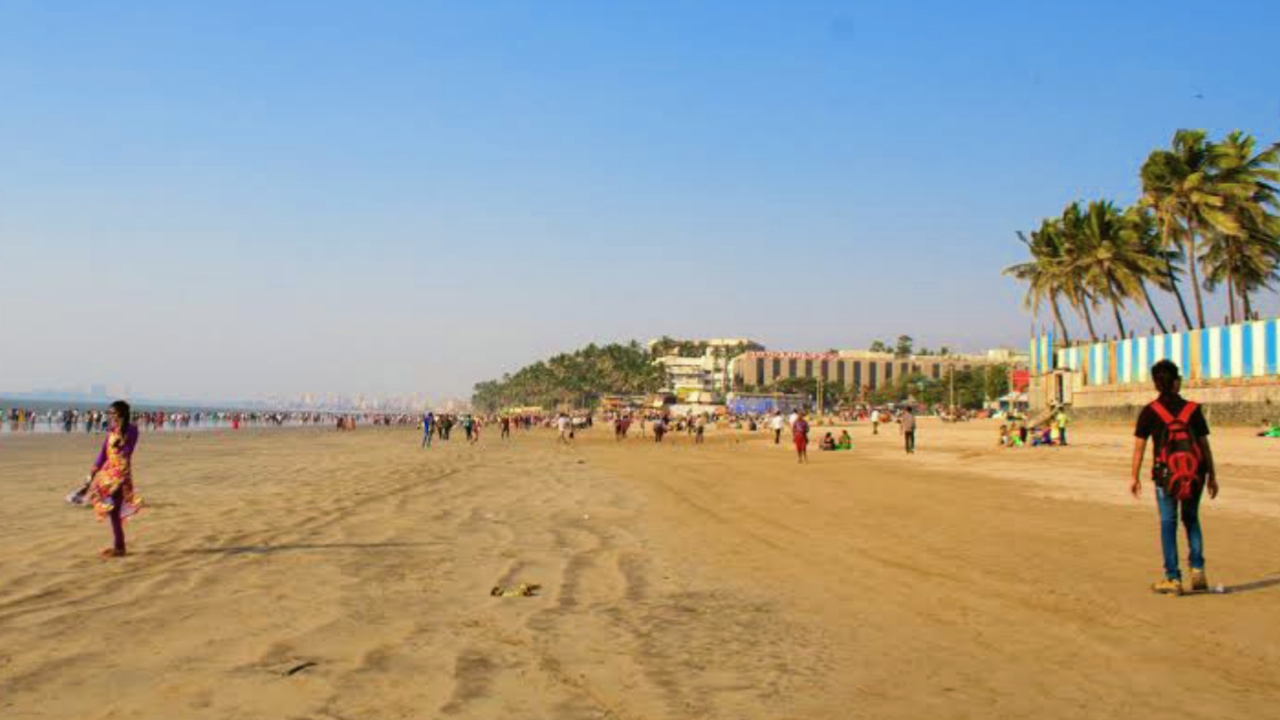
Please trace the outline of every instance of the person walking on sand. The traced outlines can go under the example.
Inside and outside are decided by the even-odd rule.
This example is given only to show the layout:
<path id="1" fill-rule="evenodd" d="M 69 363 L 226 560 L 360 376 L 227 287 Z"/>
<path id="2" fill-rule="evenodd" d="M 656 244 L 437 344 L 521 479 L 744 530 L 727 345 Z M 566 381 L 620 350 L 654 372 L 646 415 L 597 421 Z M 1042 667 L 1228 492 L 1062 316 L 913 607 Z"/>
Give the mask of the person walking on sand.
<path id="1" fill-rule="evenodd" d="M 914 455 L 915 447 L 916 419 L 910 407 L 903 409 L 899 422 L 901 435 L 903 435 L 906 453 Z"/>
<path id="2" fill-rule="evenodd" d="M 572 422 L 566 413 L 560 412 L 557 418 L 556 425 L 558 432 L 558 442 L 561 444 L 569 444 L 572 433 Z"/>
<path id="3" fill-rule="evenodd" d="M 433 413 L 429 411 L 423 417 L 423 438 L 420 447 L 430 447 L 432 441 L 432 437 L 434 429 L 435 419 Z"/>
<path id="4" fill-rule="evenodd" d="M 1067 446 L 1067 427 L 1069 420 L 1065 408 L 1060 407 L 1055 416 L 1055 422 L 1058 432 L 1060 446 Z"/>
<path id="5" fill-rule="evenodd" d="M 135 515 L 142 507 L 142 500 L 135 495 L 132 474 L 132 459 L 139 437 L 138 428 L 132 422 L 130 406 L 125 401 L 115 401 L 110 407 L 108 414 L 110 430 L 89 476 L 89 500 L 99 520 L 110 519 L 113 535 L 113 546 L 102 551 L 102 557 L 123 557 L 126 553 L 126 543 L 123 528 L 124 521 Z"/>
<path id="6" fill-rule="evenodd" d="M 775 410 L 773 418 L 771 420 L 771 427 L 775 434 L 775 445 L 780 444 L 780 439 L 784 424 L 784 420 L 780 410 Z"/>
<path id="7" fill-rule="evenodd" d="M 803 413 L 795 413 L 795 419 L 792 423 L 793 440 L 797 453 L 798 463 L 808 463 L 807 452 L 808 438 L 810 427 Z"/>
<path id="8" fill-rule="evenodd" d="M 870 416 L 870 420 L 873 431 L 873 435 L 878 435 L 878 430 L 881 419 L 879 408 L 873 408 Z"/>
<path id="9" fill-rule="evenodd" d="M 1153 442 L 1153 460 L 1152 477 L 1160 520 L 1165 579 L 1152 585 L 1153 592 L 1178 595 L 1183 592 L 1177 545 L 1179 513 L 1187 535 L 1192 591 L 1204 591 L 1208 589 L 1203 552 L 1203 539 L 1198 514 L 1201 496 L 1206 485 L 1211 499 L 1218 495 L 1219 487 L 1208 437 L 1209 427 L 1199 406 L 1180 397 L 1181 380 L 1178 366 L 1169 360 L 1161 360 L 1151 367 L 1150 376 L 1159 396 L 1140 412 L 1134 432 L 1135 440 L 1131 466 L 1130 492 L 1136 499 L 1141 493 L 1141 472 L 1148 438 Z"/>

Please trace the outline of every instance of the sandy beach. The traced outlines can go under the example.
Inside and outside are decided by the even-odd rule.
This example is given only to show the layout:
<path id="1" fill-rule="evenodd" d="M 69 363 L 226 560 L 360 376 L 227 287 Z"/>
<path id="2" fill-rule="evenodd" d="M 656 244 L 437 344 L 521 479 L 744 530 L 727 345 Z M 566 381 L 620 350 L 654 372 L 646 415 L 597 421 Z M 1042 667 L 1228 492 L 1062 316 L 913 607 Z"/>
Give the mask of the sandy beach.
<path id="1" fill-rule="evenodd" d="M 61 499 L 84 475 L 100 441 L 83 436 L 7 437 L 0 441 L 0 482 L 10 511 L 0 529 L 0 718 L 32 718 L 580 718 L 1267 717 L 1280 699 L 1280 443 L 1228 428 L 1213 435 L 1224 494 L 1203 510 L 1209 578 L 1232 593 L 1174 598 L 1150 595 L 1148 584 L 1160 577 L 1159 527 L 1149 484 L 1140 502 L 1125 494 L 1131 435 L 1126 427 L 1078 427 L 1071 448 L 1000 450 L 990 421 L 949 426 L 922 420 L 917 456 L 905 456 L 892 427 L 873 437 L 868 426 L 854 427 L 855 451 L 813 454 L 806 468 L 763 433 L 713 432 L 702 447 L 681 434 L 661 446 L 637 437 L 616 444 L 607 428 L 582 433 L 573 447 L 558 447 L 552 432 L 532 430 L 503 443 L 490 428 L 476 447 L 457 439 L 423 451 L 413 430 L 215 432 L 144 437 L 135 460 L 138 488 L 150 510 L 130 525 L 130 557 L 101 561 L 110 530 Z M 540 583 L 536 597 L 490 597 L 491 587 Z"/>

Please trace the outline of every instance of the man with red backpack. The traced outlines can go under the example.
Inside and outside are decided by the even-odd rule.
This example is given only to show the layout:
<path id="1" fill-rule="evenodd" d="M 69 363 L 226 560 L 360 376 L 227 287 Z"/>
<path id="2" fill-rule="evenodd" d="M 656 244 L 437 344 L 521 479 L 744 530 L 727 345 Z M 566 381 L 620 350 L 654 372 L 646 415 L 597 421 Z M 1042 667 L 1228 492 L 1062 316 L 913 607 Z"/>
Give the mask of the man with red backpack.
<path id="1" fill-rule="evenodd" d="M 1209 427 L 1199 406 L 1180 397 L 1181 380 L 1177 364 L 1162 359 L 1151 368 L 1151 377 L 1160 396 L 1143 409 L 1137 421 L 1130 490 L 1136 499 L 1141 491 L 1140 475 L 1148 437 L 1153 440 L 1153 463 L 1152 475 L 1161 522 L 1161 536 L 1166 579 L 1151 586 L 1154 592 L 1166 594 L 1182 594 L 1182 586 L 1177 547 L 1177 527 L 1179 512 L 1186 531 L 1193 592 L 1208 590 L 1204 567 L 1202 535 L 1198 515 L 1201 494 L 1207 485 L 1210 498 L 1216 498 L 1219 490 L 1208 438 Z"/>

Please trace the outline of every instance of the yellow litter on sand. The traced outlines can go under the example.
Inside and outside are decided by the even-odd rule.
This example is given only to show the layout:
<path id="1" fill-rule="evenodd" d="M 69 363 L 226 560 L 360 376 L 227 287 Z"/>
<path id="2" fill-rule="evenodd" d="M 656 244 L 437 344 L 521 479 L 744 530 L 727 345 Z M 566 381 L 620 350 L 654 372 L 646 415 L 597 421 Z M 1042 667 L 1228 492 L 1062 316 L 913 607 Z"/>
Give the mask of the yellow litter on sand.
<path id="1" fill-rule="evenodd" d="M 504 588 L 501 586 L 494 586 L 490 592 L 491 596 L 500 597 L 531 597 L 536 596 L 541 586 L 538 584 L 532 584 L 523 583 L 513 588 Z"/>

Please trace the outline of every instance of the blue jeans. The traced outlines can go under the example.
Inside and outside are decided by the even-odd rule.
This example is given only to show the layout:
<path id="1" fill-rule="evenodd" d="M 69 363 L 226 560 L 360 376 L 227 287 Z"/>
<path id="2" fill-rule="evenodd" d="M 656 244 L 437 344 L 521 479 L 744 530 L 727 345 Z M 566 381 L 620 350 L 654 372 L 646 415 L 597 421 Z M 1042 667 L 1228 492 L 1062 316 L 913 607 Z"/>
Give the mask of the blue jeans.
<path id="1" fill-rule="evenodd" d="M 1203 570 L 1204 566 L 1202 535 L 1198 515 L 1201 492 L 1197 492 L 1191 499 L 1180 502 L 1167 496 L 1164 490 L 1156 486 L 1156 495 L 1161 524 L 1161 536 L 1165 573 L 1168 579 L 1181 580 L 1181 573 L 1179 567 L 1177 540 L 1179 505 L 1181 505 L 1181 519 L 1185 526 L 1189 548 L 1189 564 L 1192 569 Z"/>

